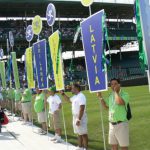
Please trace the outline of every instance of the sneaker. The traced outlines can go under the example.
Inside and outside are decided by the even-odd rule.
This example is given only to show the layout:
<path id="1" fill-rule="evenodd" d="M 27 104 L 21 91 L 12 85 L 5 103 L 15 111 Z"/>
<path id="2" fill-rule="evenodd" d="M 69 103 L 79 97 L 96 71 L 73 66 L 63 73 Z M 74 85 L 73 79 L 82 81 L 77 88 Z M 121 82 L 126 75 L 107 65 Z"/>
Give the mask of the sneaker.
<path id="1" fill-rule="evenodd" d="M 78 147 L 74 150 L 84 150 L 84 148 L 80 147 Z"/>
<path id="2" fill-rule="evenodd" d="M 56 143 L 61 143 L 62 141 L 61 137 L 59 136 L 57 136 L 55 141 L 53 142 Z"/>
<path id="3" fill-rule="evenodd" d="M 46 135 L 48 133 L 46 131 L 42 130 L 43 131 L 39 134 L 42 135 Z"/>
<path id="4" fill-rule="evenodd" d="M 57 137 L 56 133 L 55 135 L 52 139 L 51 137 L 51 141 L 55 141 Z"/>

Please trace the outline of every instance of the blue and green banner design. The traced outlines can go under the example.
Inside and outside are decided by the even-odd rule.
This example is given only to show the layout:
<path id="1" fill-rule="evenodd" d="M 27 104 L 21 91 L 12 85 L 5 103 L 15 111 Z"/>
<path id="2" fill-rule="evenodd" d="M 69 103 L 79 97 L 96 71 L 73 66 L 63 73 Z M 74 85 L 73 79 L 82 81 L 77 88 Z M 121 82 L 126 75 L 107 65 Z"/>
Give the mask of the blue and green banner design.
<path id="1" fill-rule="evenodd" d="M 146 23 L 148 23 L 144 18 L 144 22 L 141 20 L 143 20 L 142 17 L 146 18 L 144 16 L 146 11 L 145 10 L 147 9 L 145 9 L 147 7 L 145 4 L 146 1 L 145 0 L 135 0 L 135 10 L 134 8 L 135 12 L 136 22 L 137 33 L 137 37 L 139 45 L 139 58 L 141 66 L 143 69 L 147 69 L 147 63 L 146 48 L 144 45 L 144 34 L 146 34 L 148 28 L 146 26 Z M 147 28 L 146 31 L 145 29 L 144 31 L 145 27 Z M 143 9 L 143 5 L 144 5 L 145 8 L 144 7 Z M 146 4 L 148 5 L 148 3 Z M 146 41 L 147 43 L 147 40 Z M 148 0 L 147 1 L 148 2 Z"/>
<path id="2" fill-rule="evenodd" d="M 40 89 L 47 89 L 48 87 L 47 69 L 47 57 L 46 44 L 46 40 L 44 39 L 40 41 L 37 41 L 39 42 L 33 44 L 33 50 L 35 62 L 36 73 L 37 77 L 38 87 Z"/>
<path id="3" fill-rule="evenodd" d="M 106 64 L 102 64 L 105 62 L 103 61 L 104 45 L 103 47 L 104 41 L 103 24 L 104 10 L 102 10 L 89 17 L 81 23 L 81 30 L 82 38 L 83 48 L 85 52 L 85 57 L 87 73 L 88 78 L 89 88 L 91 92 L 104 91 L 108 89 L 107 78 L 107 72 L 105 68 L 104 70 L 104 66 L 106 69 Z"/>
<path id="4" fill-rule="evenodd" d="M 6 81 L 5 68 L 5 62 L 4 61 L 0 61 L 0 75 L 2 83 L 2 86 L 5 90 L 6 88 Z"/>
<path id="5" fill-rule="evenodd" d="M 11 52 L 12 62 L 13 73 L 15 84 L 15 88 L 18 89 L 20 88 L 20 83 L 19 78 L 18 67 L 16 59 L 16 52 Z"/>

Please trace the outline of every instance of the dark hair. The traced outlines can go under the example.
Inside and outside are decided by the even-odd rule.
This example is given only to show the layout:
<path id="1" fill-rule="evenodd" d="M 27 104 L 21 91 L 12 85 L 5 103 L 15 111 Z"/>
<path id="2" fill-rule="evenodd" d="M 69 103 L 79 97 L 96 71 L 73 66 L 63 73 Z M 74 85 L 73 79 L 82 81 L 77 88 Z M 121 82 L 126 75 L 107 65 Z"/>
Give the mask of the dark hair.
<path id="1" fill-rule="evenodd" d="M 81 91 L 81 86 L 79 84 L 75 83 L 74 82 L 73 86 L 80 91 Z"/>
<path id="2" fill-rule="evenodd" d="M 120 83 L 120 79 L 114 78 L 113 77 L 110 81 L 110 83 L 113 81 L 117 81 L 119 85 Z"/>

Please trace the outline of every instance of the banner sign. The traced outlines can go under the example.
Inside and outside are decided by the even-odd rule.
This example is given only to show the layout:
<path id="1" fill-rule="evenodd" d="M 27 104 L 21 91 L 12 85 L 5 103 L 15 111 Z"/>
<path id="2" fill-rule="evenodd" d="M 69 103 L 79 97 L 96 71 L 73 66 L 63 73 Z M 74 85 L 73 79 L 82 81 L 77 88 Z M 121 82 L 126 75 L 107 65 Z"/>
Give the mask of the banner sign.
<path id="1" fill-rule="evenodd" d="M 26 29 L 26 39 L 29 43 L 33 38 L 34 33 L 33 35 L 32 25 L 29 25 Z"/>
<path id="2" fill-rule="evenodd" d="M 61 46 L 60 37 L 60 33 L 58 30 L 52 34 L 49 38 L 49 42 L 51 55 L 53 67 L 55 82 L 56 87 L 57 91 L 65 89 L 64 88 L 63 72 L 62 58 L 61 55 Z"/>
<path id="3" fill-rule="evenodd" d="M 12 65 L 14 78 L 16 90 L 17 89 L 21 88 L 20 87 L 20 83 L 19 79 L 18 68 L 16 58 L 16 52 L 11 52 L 12 60 Z"/>
<path id="4" fill-rule="evenodd" d="M 25 60 L 26 64 L 26 70 L 27 78 L 28 88 L 33 89 L 31 88 L 35 88 L 35 85 L 33 73 L 33 68 L 32 53 L 32 47 L 30 47 L 26 49 L 25 57 L 26 61 Z"/>
<path id="5" fill-rule="evenodd" d="M 56 11 L 55 6 L 51 3 L 50 3 L 47 8 L 46 13 L 47 22 L 49 26 L 53 26 L 55 22 L 56 15 Z"/>
<path id="6" fill-rule="evenodd" d="M 33 50 L 35 61 L 36 72 L 37 76 L 38 88 L 41 89 L 47 89 L 48 87 L 47 69 L 47 60 L 46 45 L 46 40 L 44 39 L 45 40 L 37 41 L 39 42 L 33 44 Z"/>
<path id="7" fill-rule="evenodd" d="M 149 0 L 139 0 L 140 8 L 141 19 L 143 35 L 144 46 L 144 50 L 145 49 L 147 54 L 148 68 L 149 72 L 148 75 L 150 75 L 150 4 Z M 150 78 L 150 76 L 147 77 Z M 150 86 L 150 83 L 149 84 Z"/>
<path id="8" fill-rule="evenodd" d="M 103 61 L 102 55 L 103 55 L 103 33 L 103 21 L 102 21 L 104 14 L 104 10 L 100 11 L 86 19 L 85 21 L 81 22 L 81 28 L 82 38 L 83 48 L 85 52 L 85 56 L 87 73 L 88 78 L 89 88 L 91 92 L 104 91 L 108 89 L 107 80 L 107 74 L 103 69 L 102 61 Z"/>
<path id="9" fill-rule="evenodd" d="M 6 77 L 5 72 L 5 62 L 4 61 L 0 61 L 0 74 L 2 82 L 2 87 L 6 89 L 6 80 L 5 75 Z"/>

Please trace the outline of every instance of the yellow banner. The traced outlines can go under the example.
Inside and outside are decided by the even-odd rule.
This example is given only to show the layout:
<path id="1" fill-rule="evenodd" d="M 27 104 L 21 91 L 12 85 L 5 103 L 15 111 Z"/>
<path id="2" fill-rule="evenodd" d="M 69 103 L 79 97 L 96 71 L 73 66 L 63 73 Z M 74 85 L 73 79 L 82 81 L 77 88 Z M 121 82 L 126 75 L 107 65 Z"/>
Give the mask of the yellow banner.
<path id="1" fill-rule="evenodd" d="M 30 47 L 26 49 L 25 57 L 26 59 L 26 70 L 27 76 L 28 88 L 35 88 L 35 84 L 33 76 L 33 70 L 32 55 L 32 47 Z"/>
<path id="2" fill-rule="evenodd" d="M 53 69 L 54 73 L 55 83 L 57 91 L 65 89 L 64 88 L 63 72 L 62 62 L 61 53 L 61 47 L 60 43 L 61 45 L 60 41 L 59 32 L 58 30 L 52 34 L 49 38 L 50 51 L 53 65 Z"/>

